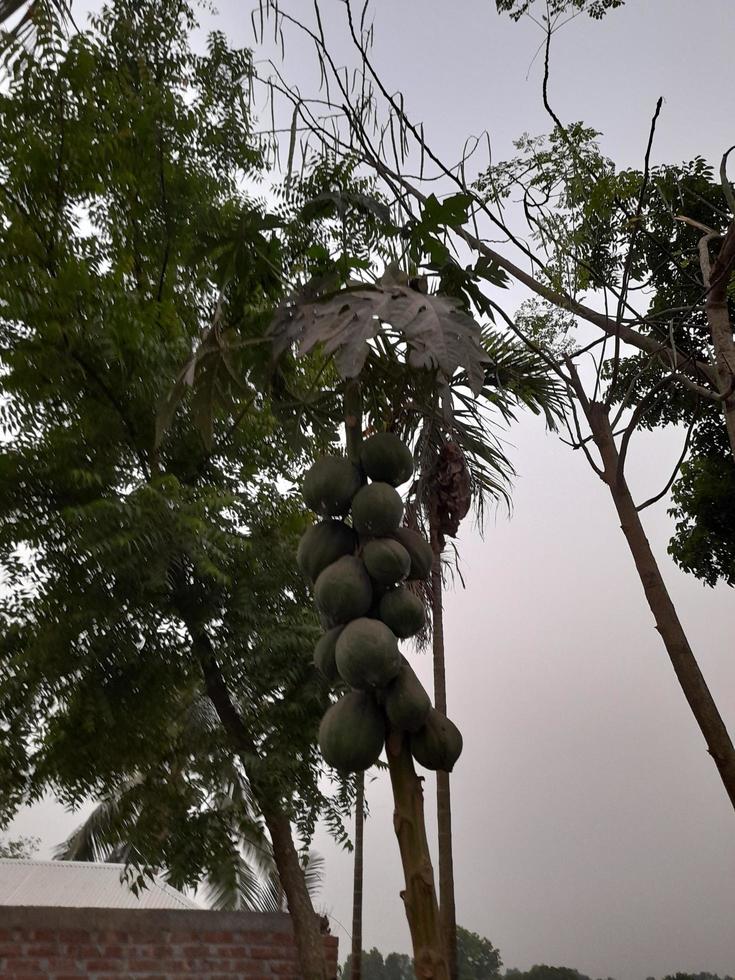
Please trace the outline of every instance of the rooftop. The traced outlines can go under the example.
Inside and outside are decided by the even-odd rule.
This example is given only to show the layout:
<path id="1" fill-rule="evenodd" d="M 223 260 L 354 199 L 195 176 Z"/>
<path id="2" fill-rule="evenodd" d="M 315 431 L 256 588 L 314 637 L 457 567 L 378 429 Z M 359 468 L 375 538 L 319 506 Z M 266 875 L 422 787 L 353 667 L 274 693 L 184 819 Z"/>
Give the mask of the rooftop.
<path id="1" fill-rule="evenodd" d="M 93 908 L 160 909 L 201 909 L 200 905 L 167 884 L 158 875 L 136 896 L 123 879 L 125 865 L 87 862 L 41 861 L 13 859 L 0 859 L 0 906 L 31 906 Z"/>

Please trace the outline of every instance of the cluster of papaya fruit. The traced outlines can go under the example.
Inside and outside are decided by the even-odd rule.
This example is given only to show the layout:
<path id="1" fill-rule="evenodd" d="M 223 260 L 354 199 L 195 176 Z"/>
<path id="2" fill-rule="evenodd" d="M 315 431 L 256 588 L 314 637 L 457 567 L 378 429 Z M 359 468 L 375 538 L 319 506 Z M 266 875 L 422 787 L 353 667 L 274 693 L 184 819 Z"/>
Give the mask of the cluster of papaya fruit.
<path id="1" fill-rule="evenodd" d="M 342 772 L 361 772 L 378 761 L 389 729 L 407 733 L 413 758 L 427 769 L 451 771 L 462 750 L 462 738 L 455 725 L 433 707 L 429 696 L 399 648 L 398 639 L 407 639 L 423 629 L 425 617 L 423 602 L 405 583 L 428 578 L 432 564 L 432 548 L 419 532 L 401 526 L 404 504 L 396 488 L 409 480 L 414 470 L 411 450 L 392 433 L 380 432 L 363 441 L 358 465 L 343 457 L 325 455 L 307 472 L 303 485 L 304 502 L 322 519 L 307 530 L 298 546 L 297 561 L 302 572 L 313 585 L 315 601 L 325 631 L 315 647 L 314 663 L 330 682 L 344 689 L 341 698 L 326 711 L 319 729 L 319 745 L 327 763 Z"/>

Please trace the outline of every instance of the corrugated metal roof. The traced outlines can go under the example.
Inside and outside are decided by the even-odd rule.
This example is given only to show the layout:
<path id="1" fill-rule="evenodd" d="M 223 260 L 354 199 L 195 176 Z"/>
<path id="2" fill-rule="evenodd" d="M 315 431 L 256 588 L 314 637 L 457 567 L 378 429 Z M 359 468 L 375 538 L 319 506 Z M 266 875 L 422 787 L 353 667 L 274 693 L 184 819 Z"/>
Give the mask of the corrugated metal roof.
<path id="1" fill-rule="evenodd" d="M 136 896 L 122 879 L 124 865 L 87 862 L 43 861 L 0 859 L 0 906 L 41 906 L 95 908 L 130 908 L 201 909 L 200 905 L 168 885 L 158 877 Z"/>

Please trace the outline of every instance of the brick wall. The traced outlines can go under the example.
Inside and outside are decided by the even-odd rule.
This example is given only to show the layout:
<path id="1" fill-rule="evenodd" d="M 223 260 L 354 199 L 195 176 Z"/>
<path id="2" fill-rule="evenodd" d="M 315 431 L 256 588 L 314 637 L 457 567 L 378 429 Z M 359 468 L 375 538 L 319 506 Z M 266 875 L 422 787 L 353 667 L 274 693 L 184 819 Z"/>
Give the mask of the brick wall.
<path id="1" fill-rule="evenodd" d="M 128 977 L 155 980 L 190 977 L 200 980 L 275 980 L 300 980 L 290 917 L 279 913 L 231 913 L 179 910 L 144 910 L 0 907 L 0 979 L 5 980 L 117 980 Z M 331 976 L 336 976 L 337 937 L 323 937 Z"/>

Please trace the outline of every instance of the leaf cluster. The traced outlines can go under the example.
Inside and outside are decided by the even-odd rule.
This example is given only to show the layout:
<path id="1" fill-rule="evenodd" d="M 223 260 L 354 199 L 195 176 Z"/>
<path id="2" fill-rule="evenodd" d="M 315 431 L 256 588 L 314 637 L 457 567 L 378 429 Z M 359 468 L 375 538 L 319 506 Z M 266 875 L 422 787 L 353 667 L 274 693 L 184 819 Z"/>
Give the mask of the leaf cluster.
<path id="1" fill-rule="evenodd" d="M 317 625 L 293 556 L 306 521 L 289 488 L 311 454 L 288 438 L 289 389 L 313 385 L 308 366 L 286 364 L 274 379 L 265 328 L 297 265 L 307 263 L 305 225 L 294 205 L 273 214 L 252 191 L 267 175 L 265 152 L 248 111 L 251 57 L 212 34 L 203 55 L 191 50 L 194 15 L 186 3 L 116 0 L 92 20 L 90 29 L 67 36 L 53 16 L 40 23 L 36 47 L 15 49 L 14 73 L 0 96 L 0 358 L 1 362 L 0 559 L 4 574 L 0 629 L 0 821 L 50 790 L 68 805 L 115 798 L 128 853 L 145 867 L 166 866 L 176 883 L 190 883 L 226 864 L 255 814 L 243 798 L 222 797 L 222 788 L 257 776 L 309 838 L 319 812 L 341 839 L 348 795 L 324 796 L 314 734 L 329 696 L 310 664 Z M 192 724 L 203 694 L 201 667 L 191 637 L 202 629 L 208 635 L 234 702 L 253 739 L 254 753 L 238 760 L 221 727 Z"/>

